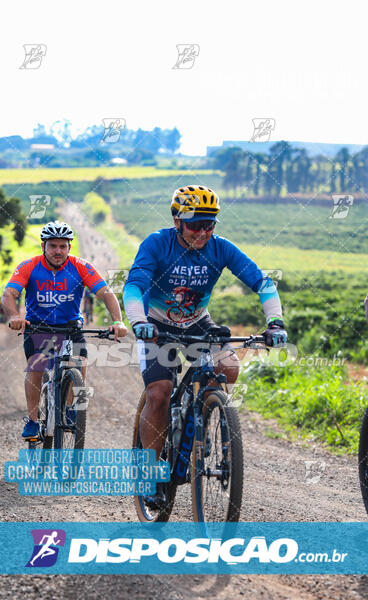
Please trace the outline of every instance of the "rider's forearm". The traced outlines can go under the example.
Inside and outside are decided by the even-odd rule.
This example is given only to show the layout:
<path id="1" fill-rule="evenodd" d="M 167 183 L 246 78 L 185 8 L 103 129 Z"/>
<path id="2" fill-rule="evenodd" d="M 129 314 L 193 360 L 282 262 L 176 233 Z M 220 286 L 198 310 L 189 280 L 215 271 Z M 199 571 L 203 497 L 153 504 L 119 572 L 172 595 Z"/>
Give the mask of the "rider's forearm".
<path id="1" fill-rule="evenodd" d="M 118 321 L 122 321 L 121 309 L 120 308 L 119 303 L 114 293 L 110 291 L 105 291 L 101 298 L 105 304 L 105 305 L 111 316 L 112 322 Z"/>
<path id="2" fill-rule="evenodd" d="M 126 284 L 124 288 L 123 299 L 125 311 L 130 324 L 133 326 L 135 323 L 142 322 L 147 322 L 147 318 L 145 312 L 142 292 L 138 286 L 131 284 Z"/>
<path id="3" fill-rule="evenodd" d="M 272 318 L 276 318 L 282 320 L 282 309 L 280 299 L 276 288 L 274 284 L 273 285 L 259 290 L 258 293 L 262 306 L 265 315 L 265 319 L 268 324 Z"/>
<path id="4" fill-rule="evenodd" d="M 7 318 L 9 319 L 13 317 L 19 316 L 19 312 L 17 308 L 15 295 L 7 289 L 5 289 L 1 301 Z"/>

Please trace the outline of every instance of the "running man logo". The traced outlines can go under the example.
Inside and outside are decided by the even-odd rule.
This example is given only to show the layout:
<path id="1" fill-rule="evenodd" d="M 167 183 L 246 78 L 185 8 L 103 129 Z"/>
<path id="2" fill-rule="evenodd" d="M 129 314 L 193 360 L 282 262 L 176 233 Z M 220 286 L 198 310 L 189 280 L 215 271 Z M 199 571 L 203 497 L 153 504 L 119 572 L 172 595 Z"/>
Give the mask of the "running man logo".
<path id="1" fill-rule="evenodd" d="M 46 54 L 47 48 L 45 44 L 24 44 L 23 46 L 25 53 L 25 57 L 22 65 L 18 68 L 23 69 L 38 69 L 41 65 L 42 59 Z"/>
<path id="2" fill-rule="evenodd" d="M 252 120 L 254 129 L 253 134 L 249 142 L 266 142 L 270 141 L 271 133 L 275 128 L 276 121 L 272 118 L 254 118 Z"/>
<path id="3" fill-rule="evenodd" d="M 30 559 L 26 566 L 27 567 L 49 567 L 54 565 L 58 559 L 59 547 L 63 547 L 65 545 L 66 535 L 65 531 L 60 529 L 35 529 L 31 531 L 34 542 L 34 548 Z"/>
<path id="4" fill-rule="evenodd" d="M 122 293 L 123 289 L 129 273 L 129 269 L 108 269 L 107 272 L 107 281 L 108 285 L 112 291 L 116 294 L 117 293 Z"/>
<path id="5" fill-rule="evenodd" d="M 346 218 L 353 203 L 353 199 L 354 199 L 352 195 L 332 195 L 333 201 L 333 209 L 330 218 L 339 219 Z"/>
<path id="6" fill-rule="evenodd" d="M 102 138 L 99 142 L 110 143 L 115 143 L 119 141 L 120 137 L 121 130 L 126 128 L 126 120 L 122 118 L 103 118 L 104 129 L 104 133 Z"/>
<path id="7" fill-rule="evenodd" d="M 51 201 L 51 197 L 48 195 L 29 195 L 30 203 L 30 208 L 28 213 L 27 218 L 40 219 L 44 217 L 47 207 L 50 206 Z"/>
<path id="8" fill-rule="evenodd" d="M 94 388 L 92 387 L 79 386 L 75 386 L 73 390 L 73 402 L 72 407 L 74 410 L 78 410 L 82 411 L 87 409 L 89 404 L 89 398 L 93 398 L 94 392 Z"/>
<path id="9" fill-rule="evenodd" d="M 173 67 L 173 69 L 191 69 L 194 65 L 196 59 L 199 54 L 200 48 L 198 44 L 177 44 L 176 46 L 178 53 L 177 61 Z"/>
<path id="10" fill-rule="evenodd" d="M 304 461 L 305 465 L 305 481 L 307 485 L 315 484 L 319 482 L 326 470 L 326 462 L 322 461 Z"/>
<path id="11" fill-rule="evenodd" d="M 283 271 L 279 269 L 262 269 L 262 271 L 264 278 L 270 278 L 273 282 L 275 286 L 275 288 L 277 288 L 279 283 L 282 279 L 283 275 Z"/>
<path id="12" fill-rule="evenodd" d="M 245 396 L 248 390 L 248 386 L 247 384 L 236 382 L 238 383 L 233 384 L 231 391 L 228 396 L 230 402 L 232 407 L 239 408 L 245 403 Z"/>

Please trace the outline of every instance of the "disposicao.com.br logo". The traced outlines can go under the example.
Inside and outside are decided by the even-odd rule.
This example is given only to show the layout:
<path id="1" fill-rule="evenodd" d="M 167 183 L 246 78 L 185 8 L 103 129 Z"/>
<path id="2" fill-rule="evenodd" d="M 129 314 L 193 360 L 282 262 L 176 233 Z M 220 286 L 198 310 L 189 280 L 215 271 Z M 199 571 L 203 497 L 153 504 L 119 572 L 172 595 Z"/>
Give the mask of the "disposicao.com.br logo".
<path id="1" fill-rule="evenodd" d="M 162 541 L 152 538 L 121 538 L 96 540 L 92 538 L 72 538 L 68 559 L 68 563 L 122 563 L 126 562 L 139 563 L 143 560 L 152 560 L 167 564 L 178 563 L 203 563 L 210 564 L 222 562 L 232 565 L 250 562 L 253 558 L 260 563 L 288 563 L 292 561 L 299 562 L 343 562 L 347 554 L 338 552 L 334 549 L 330 557 L 328 553 L 299 552 L 298 542 L 291 538 L 277 538 L 267 545 L 266 536 L 254 536 L 249 539 L 243 538 L 230 538 L 225 540 L 208 538 L 193 538 L 187 541 L 180 538 L 168 538 Z"/>

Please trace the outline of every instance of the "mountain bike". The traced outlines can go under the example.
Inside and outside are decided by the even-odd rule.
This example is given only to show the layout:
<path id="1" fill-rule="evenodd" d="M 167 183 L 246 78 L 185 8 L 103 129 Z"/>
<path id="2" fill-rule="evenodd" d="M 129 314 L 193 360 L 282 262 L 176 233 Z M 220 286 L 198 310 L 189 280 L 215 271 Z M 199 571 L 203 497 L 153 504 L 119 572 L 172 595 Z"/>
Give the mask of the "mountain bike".
<path id="1" fill-rule="evenodd" d="M 88 402 L 88 390 L 85 386 L 81 371 L 82 363 L 81 357 L 73 356 L 73 346 L 72 335 L 78 332 L 102 339 L 111 339 L 112 334 L 109 330 L 89 329 L 82 329 L 81 321 L 70 321 L 66 326 L 48 325 L 27 325 L 24 333 L 42 333 L 65 334 L 65 339 L 58 350 L 56 334 L 51 339 L 51 348 L 47 349 L 47 366 L 43 374 L 38 412 L 39 432 L 38 436 L 27 440 L 30 449 L 41 445 L 46 449 L 51 449 L 54 445 L 54 449 L 83 449 L 85 441 L 86 421 Z"/>
<path id="2" fill-rule="evenodd" d="M 143 522 L 168 521 L 174 505 L 177 487 L 187 483 L 191 485 L 193 517 L 195 521 L 239 521 L 242 498 L 243 476 L 243 459 L 242 436 L 238 412 L 226 392 L 226 377 L 223 373 L 215 374 L 213 357 L 211 348 L 215 345 L 222 347 L 229 342 L 241 343 L 240 348 L 267 349 L 263 336 L 231 337 L 229 327 L 213 327 L 203 336 L 191 336 L 179 334 L 160 333 L 158 339 L 166 343 L 179 345 L 201 344 L 199 360 L 189 367 L 179 383 L 178 376 L 182 366 L 176 367 L 174 375 L 174 385 L 169 406 L 167 433 L 160 459 L 170 463 L 170 482 L 161 483 L 166 502 L 164 507 L 158 510 L 148 509 L 143 496 L 135 496 L 135 506 L 139 520 Z M 145 404 L 145 391 L 140 399 L 136 414 L 133 437 L 133 448 L 141 449 L 140 428 L 141 413 Z"/>
<path id="3" fill-rule="evenodd" d="M 358 455 L 359 477 L 362 496 L 366 511 L 368 514 L 368 408 L 367 408 L 363 417 L 360 431 L 359 444 Z"/>

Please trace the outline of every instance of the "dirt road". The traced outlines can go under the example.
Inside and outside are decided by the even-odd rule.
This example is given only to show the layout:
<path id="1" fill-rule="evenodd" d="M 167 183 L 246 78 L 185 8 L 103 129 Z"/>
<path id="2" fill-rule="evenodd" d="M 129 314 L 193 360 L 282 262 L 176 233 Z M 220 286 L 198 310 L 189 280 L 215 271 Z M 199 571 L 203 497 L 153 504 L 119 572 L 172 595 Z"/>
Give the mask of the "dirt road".
<path id="1" fill-rule="evenodd" d="M 242 410 L 241 417 L 245 455 L 244 489 L 241 521 L 366 521 L 358 484 L 356 459 L 351 457 L 335 457 L 314 444 L 305 446 L 266 436 L 269 425 L 253 414 Z M 368 577 L 364 576 L 142 576 L 46 576 L 0 576 L 0 598 L 20 598 L 25 595 L 31 599 L 73 598 L 84 599 L 106 597 L 147 599 L 165 596 L 166 600 L 206 598 L 233 598 L 309 600 L 320 599 L 347 600 L 368 597 Z M 142 385 L 138 366 L 131 365 L 123 367 L 103 366 L 97 362 L 88 371 L 88 384 L 95 389 L 88 413 L 86 448 L 130 448 L 132 427 L 137 401 Z M 78 497 L 70 498 L 25 497 L 18 495 L 16 485 L 4 482 L 2 474 L 0 485 L 0 521 L 137 521 L 133 501 L 129 497 L 113 498 Z M 18 449 L 23 446 L 20 436 L 25 408 L 23 381 L 25 363 L 21 338 L 1 324 L 0 337 L 0 354 L 2 369 L 0 388 L 3 401 L 0 408 L 0 464 L 17 458 Z M 81 256 L 91 259 L 103 275 L 108 268 L 118 268 L 117 259 L 110 247 L 72 206 L 63 215 L 80 232 Z M 189 490 L 182 485 L 171 520 L 186 521 L 192 519 Z"/>

